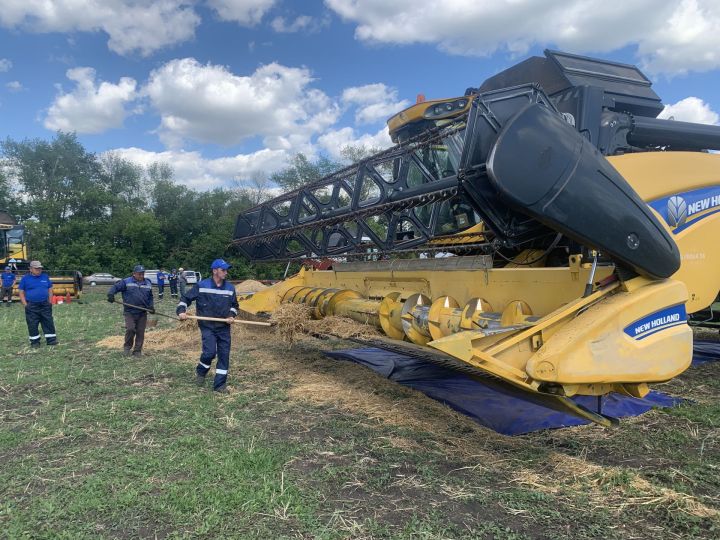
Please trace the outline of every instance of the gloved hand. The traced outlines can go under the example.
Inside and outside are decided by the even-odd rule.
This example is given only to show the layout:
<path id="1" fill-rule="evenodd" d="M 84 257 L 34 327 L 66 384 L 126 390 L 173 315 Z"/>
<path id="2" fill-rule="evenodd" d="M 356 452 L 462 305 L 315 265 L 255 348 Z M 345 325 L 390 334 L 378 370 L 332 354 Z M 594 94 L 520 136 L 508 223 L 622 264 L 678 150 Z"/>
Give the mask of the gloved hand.
<path id="1" fill-rule="evenodd" d="M 115 298 L 114 295 L 108 294 L 107 296 L 107 300 L 109 303 L 113 303 L 115 302 Z"/>
<path id="2" fill-rule="evenodd" d="M 153 314 L 155 314 L 155 310 L 154 307 L 152 307 L 148 309 L 148 313 Z"/>

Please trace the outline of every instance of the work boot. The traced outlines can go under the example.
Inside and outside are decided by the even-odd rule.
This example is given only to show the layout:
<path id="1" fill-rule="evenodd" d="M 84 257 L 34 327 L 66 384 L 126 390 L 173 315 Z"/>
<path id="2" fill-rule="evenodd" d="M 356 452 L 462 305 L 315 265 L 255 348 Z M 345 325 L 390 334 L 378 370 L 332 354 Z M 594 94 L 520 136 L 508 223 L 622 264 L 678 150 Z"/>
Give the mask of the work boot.
<path id="1" fill-rule="evenodd" d="M 38 341 L 34 341 L 30 343 L 30 347 L 33 348 L 39 348 L 41 345 L 42 344 Z"/>
<path id="2" fill-rule="evenodd" d="M 199 387 L 203 387 L 205 384 L 205 376 L 204 376 L 197 374 L 196 375 L 195 380 L 195 384 Z"/>
<path id="3" fill-rule="evenodd" d="M 140 357 L 142 356 L 142 352 L 140 350 L 136 350 L 132 352 L 132 356 L 135 357 Z"/>
<path id="4" fill-rule="evenodd" d="M 124 356 L 130 356 L 132 352 L 133 351 L 129 348 L 124 348 L 123 353 Z"/>
<path id="5" fill-rule="evenodd" d="M 58 341 L 56 340 L 52 341 L 48 341 L 45 345 L 52 346 L 58 345 Z"/>
<path id="6" fill-rule="evenodd" d="M 214 389 L 214 392 L 216 392 L 220 394 L 228 394 L 229 392 L 226 385 L 224 385 L 216 389 Z"/>

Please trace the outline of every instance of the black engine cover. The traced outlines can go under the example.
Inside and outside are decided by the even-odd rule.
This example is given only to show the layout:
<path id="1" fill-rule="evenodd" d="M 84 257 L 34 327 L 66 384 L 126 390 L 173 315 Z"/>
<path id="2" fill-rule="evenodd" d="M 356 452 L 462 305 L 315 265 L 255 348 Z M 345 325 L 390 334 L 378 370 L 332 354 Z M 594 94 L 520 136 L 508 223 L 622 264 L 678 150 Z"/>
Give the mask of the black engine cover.
<path id="1" fill-rule="evenodd" d="M 559 115 L 542 105 L 533 104 L 526 107 L 506 123 L 491 151 L 487 163 L 488 176 L 508 204 L 549 227 L 584 245 L 596 249 L 642 274 L 656 279 L 670 277 L 680 267 L 680 253 L 674 241 L 651 212 L 647 205 L 625 180 L 595 148 Z"/>

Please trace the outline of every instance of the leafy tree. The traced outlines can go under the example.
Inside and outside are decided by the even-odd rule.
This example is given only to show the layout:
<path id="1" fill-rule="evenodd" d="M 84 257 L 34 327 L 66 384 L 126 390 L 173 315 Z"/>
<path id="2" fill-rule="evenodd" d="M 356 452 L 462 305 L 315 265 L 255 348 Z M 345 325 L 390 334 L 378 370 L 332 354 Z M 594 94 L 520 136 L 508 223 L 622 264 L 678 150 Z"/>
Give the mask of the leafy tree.
<path id="1" fill-rule="evenodd" d="M 291 191 L 329 174 L 340 168 L 341 164 L 331 160 L 325 156 L 320 156 L 316 161 L 312 162 L 302 153 L 297 153 L 290 161 L 289 166 L 282 170 L 271 175 L 270 180 L 286 191 Z"/>

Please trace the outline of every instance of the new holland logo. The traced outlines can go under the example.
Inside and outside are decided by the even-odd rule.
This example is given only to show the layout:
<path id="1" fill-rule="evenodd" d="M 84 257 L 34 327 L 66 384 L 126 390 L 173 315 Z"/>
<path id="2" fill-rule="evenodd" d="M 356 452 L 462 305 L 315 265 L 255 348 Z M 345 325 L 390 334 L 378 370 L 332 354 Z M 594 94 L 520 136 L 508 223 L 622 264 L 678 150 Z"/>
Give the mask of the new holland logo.
<path id="1" fill-rule="evenodd" d="M 679 304 L 655 312 L 635 321 L 624 328 L 624 332 L 630 337 L 637 340 L 642 340 L 663 330 L 685 324 L 687 320 L 687 316 L 684 304 Z"/>
<path id="2" fill-rule="evenodd" d="M 686 222 L 688 215 L 688 211 L 686 201 L 680 196 L 671 196 L 667 202 L 667 222 L 672 227 L 677 227 L 682 225 Z"/>

